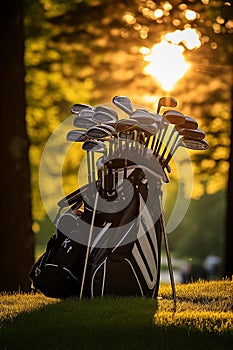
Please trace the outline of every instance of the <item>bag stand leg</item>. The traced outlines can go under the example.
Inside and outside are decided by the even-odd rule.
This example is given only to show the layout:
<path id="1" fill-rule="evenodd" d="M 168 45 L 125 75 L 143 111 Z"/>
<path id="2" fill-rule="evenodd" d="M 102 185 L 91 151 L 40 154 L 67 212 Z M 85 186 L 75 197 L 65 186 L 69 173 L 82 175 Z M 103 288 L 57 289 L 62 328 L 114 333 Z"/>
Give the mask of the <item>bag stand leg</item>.
<path id="1" fill-rule="evenodd" d="M 164 223 L 163 214 L 161 218 L 162 226 L 163 226 L 162 229 L 164 241 L 166 253 L 168 268 L 170 277 L 170 281 L 172 290 L 172 295 L 174 303 L 174 313 L 176 310 L 176 292 L 175 285 L 174 276 L 171 259 L 170 252 L 167 235 L 164 227 Z"/>
<path id="2" fill-rule="evenodd" d="M 99 189 L 97 186 L 97 191 L 94 204 L 93 213 L 92 218 L 90 231 L 87 245 L 87 249 L 86 254 L 84 266 L 82 280 L 80 291 L 80 294 L 79 299 L 81 300 L 82 298 L 84 285 L 86 273 L 88 260 L 89 255 L 91 246 L 91 242 L 93 233 L 95 216 L 96 212 L 99 195 Z"/>
<path id="3" fill-rule="evenodd" d="M 174 305 L 174 312 L 176 312 L 176 293 L 174 275 L 172 265 L 170 252 L 168 240 L 167 235 L 165 230 L 164 217 L 162 207 L 161 199 L 161 195 L 159 195 L 160 209 L 161 207 L 160 223 L 161 227 L 164 241 L 166 254 L 168 267 L 170 279 L 171 286 L 172 290 L 172 294 Z"/>

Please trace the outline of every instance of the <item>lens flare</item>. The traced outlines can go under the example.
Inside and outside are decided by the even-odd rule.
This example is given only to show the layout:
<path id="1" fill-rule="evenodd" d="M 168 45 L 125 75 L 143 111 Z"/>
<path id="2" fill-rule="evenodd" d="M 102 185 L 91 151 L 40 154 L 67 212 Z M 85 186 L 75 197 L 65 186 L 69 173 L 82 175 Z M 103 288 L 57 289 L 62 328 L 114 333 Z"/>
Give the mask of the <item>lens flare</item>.
<path id="1" fill-rule="evenodd" d="M 174 87 L 180 78 L 181 79 L 190 68 L 192 66 L 187 62 L 186 62 L 183 54 L 185 50 L 192 50 L 201 46 L 200 38 L 196 30 L 189 28 L 182 31 L 180 29 L 173 32 L 166 33 L 163 37 L 160 43 L 155 44 L 150 50 L 148 48 L 142 47 L 140 51 L 144 56 L 145 61 L 149 62 L 145 69 L 145 73 L 150 75 L 154 77 L 160 84 L 165 91 L 171 91 Z"/>
<path id="2" fill-rule="evenodd" d="M 153 46 L 151 54 L 147 55 L 145 58 L 145 60 L 150 62 L 145 69 L 146 73 L 151 75 L 156 78 L 163 88 L 164 90 L 169 91 L 173 88 L 176 82 L 181 78 L 182 78 L 190 66 L 185 60 L 182 54 L 185 49 L 181 46 L 172 44 L 162 39 L 162 42 Z"/>

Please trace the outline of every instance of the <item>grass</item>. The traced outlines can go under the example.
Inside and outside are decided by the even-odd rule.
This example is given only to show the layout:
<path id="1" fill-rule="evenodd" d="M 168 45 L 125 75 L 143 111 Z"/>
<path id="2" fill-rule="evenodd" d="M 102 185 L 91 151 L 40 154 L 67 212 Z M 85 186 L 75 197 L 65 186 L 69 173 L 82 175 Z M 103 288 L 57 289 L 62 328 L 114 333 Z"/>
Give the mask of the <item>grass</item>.
<path id="1" fill-rule="evenodd" d="M 73 298 L 63 301 L 47 298 L 40 294 L 15 294 L 11 295 L 1 294 L 1 323 L 0 348 L 5 350 L 16 349 L 64 350 L 69 349 L 125 349 L 153 349 L 170 350 L 176 348 L 180 350 L 198 349 L 225 350 L 232 349 L 233 335 L 233 281 L 210 281 L 176 286 L 177 294 L 177 310 L 174 314 L 170 286 L 161 285 L 159 292 L 159 300 L 154 300 L 143 298 L 116 298 L 110 297 L 78 300 Z"/>

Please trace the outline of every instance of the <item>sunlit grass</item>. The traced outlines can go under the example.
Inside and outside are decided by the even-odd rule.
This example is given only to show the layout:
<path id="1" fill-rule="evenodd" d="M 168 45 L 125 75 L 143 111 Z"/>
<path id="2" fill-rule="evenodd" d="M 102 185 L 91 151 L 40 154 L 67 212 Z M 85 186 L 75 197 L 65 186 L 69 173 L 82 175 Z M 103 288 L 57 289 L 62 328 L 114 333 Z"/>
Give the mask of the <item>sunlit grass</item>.
<path id="1" fill-rule="evenodd" d="M 172 300 L 168 300 L 170 291 L 170 286 L 162 286 L 160 289 L 160 294 L 164 299 L 159 304 L 158 312 L 154 316 L 154 320 L 156 325 L 164 326 L 165 325 L 180 327 L 187 327 L 189 330 L 194 329 L 204 331 L 219 333 L 229 332 L 233 334 L 233 282 L 229 281 L 220 282 L 218 281 L 205 282 L 201 281 L 193 284 L 187 284 L 177 285 L 177 308 L 175 314 L 173 311 L 173 304 Z"/>
<path id="2" fill-rule="evenodd" d="M 11 295 L 1 294 L 1 327 L 0 344 L 5 345 L 0 349 L 71 349 L 75 348 L 86 349 L 171 349 L 174 344 L 180 349 L 201 349 L 211 348 L 211 350 L 230 349 L 233 338 L 233 281 L 212 281 L 210 282 L 198 282 L 191 284 L 177 285 L 177 312 L 173 312 L 173 301 L 171 297 L 171 287 L 167 285 L 160 285 L 158 301 L 147 298 L 116 298 L 110 297 L 80 300 L 73 298 L 63 301 L 47 298 L 40 294 L 15 294 Z"/>

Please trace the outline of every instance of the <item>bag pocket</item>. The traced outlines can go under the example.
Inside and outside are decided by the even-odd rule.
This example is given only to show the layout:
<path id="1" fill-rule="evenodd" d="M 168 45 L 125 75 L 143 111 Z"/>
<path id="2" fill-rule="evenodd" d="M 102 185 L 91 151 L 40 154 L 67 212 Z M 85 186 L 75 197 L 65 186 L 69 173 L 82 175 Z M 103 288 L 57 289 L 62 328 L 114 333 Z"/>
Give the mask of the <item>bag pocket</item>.
<path id="1" fill-rule="evenodd" d="M 73 273 L 66 268 L 55 264 L 45 264 L 43 268 L 39 274 L 33 278 L 33 286 L 41 291 L 44 295 L 48 297 L 59 298 L 66 298 L 70 296 L 74 296 L 78 294 L 80 289 L 80 282 L 78 278 L 72 274 Z"/>
<path id="2" fill-rule="evenodd" d="M 32 287 L 41 291 L 45 295 L 49 297 L 60 298 L 65 298 L 79 294 L 86 252 L 87 247 L 64 236 L 61 232 L 57 231 L 57 234 L 52 237 L 48 242 L 46 252 L 36 261 L 31 270 L 29 276 L 32 282 Z"/>
<path id="3" fill-rule="evenodd" d="M 96 269 L 92 277 L 91 288 L 91 292 L 92 296 L 102 296 L 106 295 L 123 296 L 143 296 L 143 292 L 141 284 L 136 272 L 130 260 L 124 257 L 114 254 L 114 256 L 106 258 Z"/>

